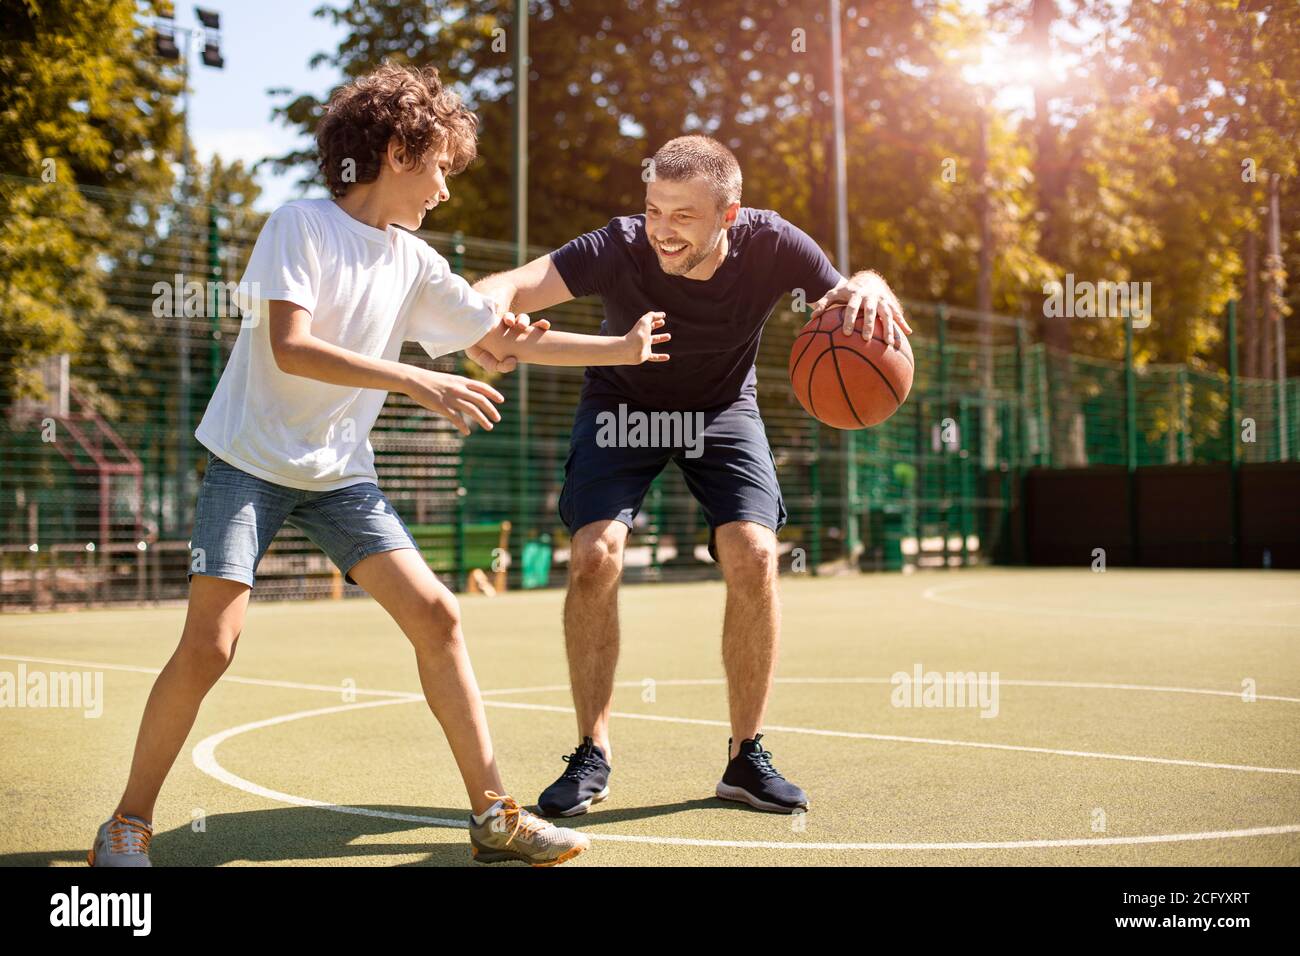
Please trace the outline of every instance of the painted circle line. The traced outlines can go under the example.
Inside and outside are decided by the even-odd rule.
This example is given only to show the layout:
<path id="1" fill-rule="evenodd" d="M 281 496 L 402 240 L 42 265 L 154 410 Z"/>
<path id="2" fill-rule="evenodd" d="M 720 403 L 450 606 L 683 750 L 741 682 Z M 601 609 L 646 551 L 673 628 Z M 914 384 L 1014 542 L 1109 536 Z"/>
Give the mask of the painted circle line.
<path id="1" fill-rule="evenodd" d="M 845 843 L 726 840 L 588 833 L 592 840 L 660 845 L 720 848 L 800 850 L 918 851 L 1022 849 L 1134 845 L 1231 839 L 1300 833 L 1300 824 L 1226 830 L 1122 837 L 995 841 L 887 843 Z M 419 694 L 301 711 L 244 724 L 213 734 L 196 744 L 192 754 L 196 768 L 227 785 L 273 801 L 355 815 L 450 828 L 468 828 L 467 820 L 446 819 L 339 805 L 268 788 L 229 772 L 216 758 L 216 748 L 225 741 L 248 732 L 308 718 L 424 700 Z M 1135 756 L 1091 753 L 1026 747 L 793 728 L 769 728 L 780 731 L 909 742 L 919 742 L 1013 750 L 1268 773 L 1300 774 L 1300 770 L 1206 763 Z M 677 723 L 727 726 L 723 721 L 613 713 L 617 717 L 649 719 Z M 548 685 L 535 688 L 518 688 L 482 692 L 485 698 L 495 695 L 567 690 L 567 685 Z M 483 704 L 573 714 L 572 708 L 510 703 L 485 699 Z M 878 678 L 802 679 L 806 683 L 850 683 L 885 682 Z M 721 678 L 658 682 L 682 685 L 721 683 Z M 1022 685 L 1075 686 L 1070 682 L 1016 682 Z M 638 681 L 623 681 L 615 686 L 642 686 Z M 1163 689 L 1187 692 L 1219 694 L 1227 692 Z"/>

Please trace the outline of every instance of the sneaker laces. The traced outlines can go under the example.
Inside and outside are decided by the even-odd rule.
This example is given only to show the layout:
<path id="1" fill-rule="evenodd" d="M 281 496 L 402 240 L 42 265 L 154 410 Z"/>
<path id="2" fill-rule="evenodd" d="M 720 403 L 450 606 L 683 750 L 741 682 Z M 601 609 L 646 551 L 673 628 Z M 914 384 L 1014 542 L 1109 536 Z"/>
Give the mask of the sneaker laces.
<path id="1" fill-rule="evenodd" d="M 748 759 L 758 772 L 761 778 L 767 778 L 774 777 L 780 779 L 785 779 L 772 765 L 771 761 L 772 753 L 763 749 L 761 745 L 756 743 L 756 749 L 747 754 Z"/>
<path id="2" fill-rule="evenodd" d="M 580 780 L 599 769 L 600 765 L 600 760 L 596 755 L 593 748 L 586 744 L 577 748 L 572 755 L 565 755 L 561 758 L 569 765 L 562 775 L 562 779 Z"/>
<path id="3" fill-rule="evenodd" d="M 539 833 L 549 828 L 551 824 L 542 820 L 523 808 L 510 796 L 498 794 L 490 790 L 485 792 L 485 796 L 492 801 L 501 801 L 502 807 L 499 813 L 504 819 L 505 826 L 511 827 L 510 835 L 506 841 L 507 845 L 511 842 L 520 829 L 524 830 L 526 836 Z"/>
<path id="4" fill-rule="evenodd" d="M 152 828 L 144 823 L 130 819 L 120 813 L 115 813 L 107 832 L 109 848 L 112 853 L 147 853 L 152 836 Z"/>

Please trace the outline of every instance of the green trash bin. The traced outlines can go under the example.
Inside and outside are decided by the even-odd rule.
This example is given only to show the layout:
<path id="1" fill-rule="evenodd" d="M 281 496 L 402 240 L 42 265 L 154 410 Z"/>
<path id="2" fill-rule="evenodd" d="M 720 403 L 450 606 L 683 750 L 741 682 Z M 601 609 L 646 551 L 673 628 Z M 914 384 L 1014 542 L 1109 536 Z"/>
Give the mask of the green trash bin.
<path id="1" fill-rule="evenodd" d="M 524 542 L 522 552 L 521 588 L 526 589 L 534 589 L 548 586 L 552 559 L 551 537 L 543 534 L 540 538 Z"/>
<path id="2" fill-rule="evenodd" d="M 902 549 L 903 539 L 906 535 L 906 516 L 903 505 L 889 504 L 869 512 L 867 526 L 870 545 L 863 555 L 862 569 L 896 571 L 904 568 L 905 558 Z"/>

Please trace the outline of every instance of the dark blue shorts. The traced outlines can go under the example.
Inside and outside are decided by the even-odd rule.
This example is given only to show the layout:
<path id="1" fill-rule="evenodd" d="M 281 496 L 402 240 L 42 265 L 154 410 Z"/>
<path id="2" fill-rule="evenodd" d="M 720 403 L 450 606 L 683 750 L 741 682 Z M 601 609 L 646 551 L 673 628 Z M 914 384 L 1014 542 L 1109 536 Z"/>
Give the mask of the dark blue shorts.
<path id="1" fill-rule="evenodd" d="M 763 422 L 754 406 L 740 403 L 706 412 L 657 412 L 604 398 L 582 402 L 577 410 L 565 470 L 565 479 L 558 503 L 559 515 L 571 533 L 595 521 L 616 519 L 631 527 L 651 484 L 671 459 L 678 466 L 692 495 L 699 501 L 710 528 L 710 553 L 717 557 L 714 545 L 716 527 L 736 520 L 752 521 L 777 532 L 784 526 L 787 516 Z"/>

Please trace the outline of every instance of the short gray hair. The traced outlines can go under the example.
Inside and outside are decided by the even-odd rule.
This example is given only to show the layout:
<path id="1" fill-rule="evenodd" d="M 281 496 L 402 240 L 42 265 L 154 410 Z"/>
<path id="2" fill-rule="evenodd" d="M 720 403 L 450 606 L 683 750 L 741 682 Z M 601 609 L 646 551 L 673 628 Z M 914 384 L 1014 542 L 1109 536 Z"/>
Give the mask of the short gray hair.
<path id="1" fill-rule="evenodd" d="M 654 177 L 677 183 L 700 176 L 707 180 L 720 210 L 740 201 L 742 185 L 742 174 L 736 157 L 724 144 L 712 138 L 701 135 L 688 135 L 672 139 L 659 148 L 653 158 Z"/>

